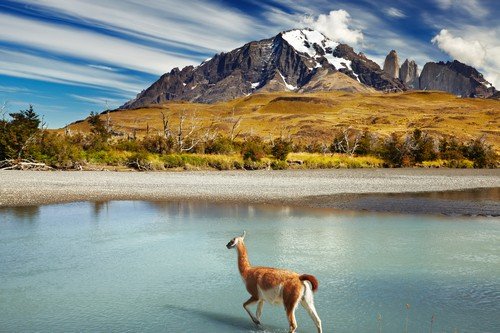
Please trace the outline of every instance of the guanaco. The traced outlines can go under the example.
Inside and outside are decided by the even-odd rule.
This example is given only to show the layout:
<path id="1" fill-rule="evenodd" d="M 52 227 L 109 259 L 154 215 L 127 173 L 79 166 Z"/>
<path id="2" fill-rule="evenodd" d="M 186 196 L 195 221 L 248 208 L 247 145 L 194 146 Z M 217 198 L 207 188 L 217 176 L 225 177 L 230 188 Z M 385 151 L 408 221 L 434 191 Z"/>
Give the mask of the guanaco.
<path id="1" fill-rule="evenodd" d="M 321 321 L 315 309 L 313 294 L 318 288 L 318 281 L 314 276 L 306 274 L 298 275 L 300 274 L 290 271 L 281 269 L 265 267 L 254 267 L 250 265 L 244 240 L 246 233 L 245 230 L 242 235 L 231 239 L 226 246 L 229 249 L 236 248 L 238 253 L 238 268 L 247 290 L 251 296 L 243 305 L 244 308 L 249 315 L 251 319 L 256 325 L 260 325 L 260 320 L 264 302 L 272 304 L 283 304 L 285 308 L 290 328 L 290 333 L 296 332 L 297 326 L 295 315 L 295 311 L 299 303 L 305 308 L 317 327 L 318 333 L 322 333 L 322 326 Z M 257 308 L 255 316 L 249 309 L 249 306 L 257 302 Z"/>

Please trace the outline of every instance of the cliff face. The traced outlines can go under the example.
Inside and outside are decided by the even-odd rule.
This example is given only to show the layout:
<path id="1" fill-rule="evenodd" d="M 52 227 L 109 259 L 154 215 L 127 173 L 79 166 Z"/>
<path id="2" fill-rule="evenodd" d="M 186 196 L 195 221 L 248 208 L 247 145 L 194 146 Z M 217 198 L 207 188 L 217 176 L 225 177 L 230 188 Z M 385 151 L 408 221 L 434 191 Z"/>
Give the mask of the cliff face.
<path id="1" fill-rule="evenodd" d="M 419 89 L 419 83 L 418 66 L 415 61 L 406 59 L 404 63 L 401 66 L 399 70 L 399 79 L 405 84 L 406 84 L 409 89 Z"/>
<path id="2" fill-rule="evenodd" d="M 391 50 L 385 59 L 383 69 L 391 78 L 399 78 L 399 59 L 396 51 L 395 50 Z"/>
<path id="3" fill-rule="evenodd" d="M 424 67 L 420 76 L 419 83 L 420 90 L 440 90 L 464 97 L 478 97 L 487 98 L 493 95 L 496 91 L 492 85 L 484 79 L 483 75 L 474 68 L 455 60 L 452 62 L 428 62 Z"/>
<path id="4" fill-rule="evenodd" d="M 196 67 L 188 66 L 180 70 L 176 68 L 165 74 L 147 89 L 138 94 L 136 98 L 124 104 L 121 108 L 136 108 L 165 102 L 171 100 L 182 100 L 205 103 L 211 103 L 228 100 L 258 91 L 283 91 L 290 90 L 297 91 L 304 87 L 314 78 L 314 87 L 322 86 L 332 89 L 338 85 L 334 80 L 340 80 L 343 88 L 350 85 L 353 91 L 364 90 L 363 85 L 386 91 L 402 91 L 406 89 L 405 85 L 383 72 L 378 65 L 361 54 L 355 53 L 351 47 L 331 40 L 315 30 L 303 29 L 283 32 L 272 38 L 251 42 L 230 52 L 218 54 Z M 345 77 L 329 75 L 340 71 L 356 82 L 349 82 Z M 324 85 L 319 81 L 326 80 Z"/>

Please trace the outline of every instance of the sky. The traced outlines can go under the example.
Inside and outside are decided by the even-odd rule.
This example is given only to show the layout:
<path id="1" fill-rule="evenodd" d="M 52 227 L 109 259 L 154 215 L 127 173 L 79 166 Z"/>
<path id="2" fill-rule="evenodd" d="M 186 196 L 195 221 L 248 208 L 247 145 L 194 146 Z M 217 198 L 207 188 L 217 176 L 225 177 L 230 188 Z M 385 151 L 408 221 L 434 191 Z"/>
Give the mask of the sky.
<path id="1" fill-rule="evenodd" d="M 92 111 L 99 111 L 120 106 L 173 68 L 196 65 L 217 53 L 234 49 L 250 41 L 271 37 L 285 30 L 308 27 L 318 30 L 336 41 L 347 43 L 381 65 L 387 53 L 393 49 L 398 51 L 401 63 L 407 58 L 415 60 L 421 69 L 426 62 L 457 59 L 475 67 L 483 73 L 488 81 L 500 88 L 500 0 L 360 0 L 356 1 L 316 0 L 202 0 L 1 0 L 0 5 L 0 106 L 5 104 L 7 112 L 15 112 L 33 105 L 36 112 L 42 115 L 50 128 L 58 128 L 85 117 Z"/>

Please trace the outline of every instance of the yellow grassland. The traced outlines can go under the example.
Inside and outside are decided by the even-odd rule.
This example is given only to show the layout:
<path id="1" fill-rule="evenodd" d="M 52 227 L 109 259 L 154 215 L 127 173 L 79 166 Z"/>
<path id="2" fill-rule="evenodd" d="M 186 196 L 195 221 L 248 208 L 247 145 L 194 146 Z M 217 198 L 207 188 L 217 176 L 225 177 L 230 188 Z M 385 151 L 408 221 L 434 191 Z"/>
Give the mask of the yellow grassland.
<path id="1" fill-rule="evenodd" d="M 211 127 L 213 131 L 228 135 L 235 120 L 242 118 L 237 131 L 241 136 L 256 135 L 266 138 L 289 134 L 294 140 L 308 142 L 316 140 L 330 142 L 334 129 L 351 126 L 355 129 L 366 129 L 386 136 L 392 132 L 407 133 L 415 128 L 419 128 L 433 135 L 452 135 L 462 140 L 466 140 L 485 135 L 489 143 L 493 144 L 497 151 L 500 147 L 500 101 L 483 99 L 461 98 L 442 92 L 426 91 L 414 91 L 401 93 L 365 93 L 323 92 L 303 94 L 288 92 L 255 94 L 230 101 L 214 104 L 200 104 L 184 102 L 174 102 L 133 110 L 122 110 L 110 113 L 109 118 L 114 130 L 125 135 L 135 132 L 138 137 L 144 136 L 148 128 L 151 135 L 162 130 L 162 112 L 168 117 L 170 127 L 174 133 L 177 129 L 180 114 L 186 114 L 185 127 L 194 123 L 201 128 Z M 72 131 L 87 131 L 91 128 L 86 121 L 68 125 Z M 107 120 L 104 114 L 101 119 Z"/>

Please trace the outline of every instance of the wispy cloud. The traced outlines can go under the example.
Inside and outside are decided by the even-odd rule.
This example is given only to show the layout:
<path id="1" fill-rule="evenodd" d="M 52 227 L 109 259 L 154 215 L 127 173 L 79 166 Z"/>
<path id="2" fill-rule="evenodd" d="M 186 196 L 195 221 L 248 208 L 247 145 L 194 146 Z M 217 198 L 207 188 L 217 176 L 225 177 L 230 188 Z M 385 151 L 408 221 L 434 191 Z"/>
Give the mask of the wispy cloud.
<path id="1" fill-rule="evenodd" d="M 62 83 L 72 85 L 84 85 L 103 88 L 111 90 L 119 90 L 131 93 L 140 91 L 143 87 L 142 82 L 129 76 L 100 69 L 93 68 L 73 64 L 63 61 L 15 51 L 4 50 L 0 50 L 0 74 L 16 77 L 27 78 L 49 82 Z"/>
<path id="2" fill-rule="evenodd" d="M 404 18 L 408 16 L 401 10 L 393 7 L 389 7 L 384 10 L 387 15 L 391 17 L 398 18 Z"/>
<path id="3" fill-rule="evenodd" d="M 196 62 L 187 57 L 171 54 L 122 39 L 76 28 L 29 19 L 0 13 L 0 41 L 6 42 L 46 51 L 51 53 L 69 56 L 109 65 L 127 68 L 154 74 L 164 74 L 169 68 L 181 65 L 185 65 Z"/>
<path id="4" fill-rule="evenodd" d="M 481 18 L 488 15 L 489 11 L 482 5 L 480 1 L 476 0 L 435 0 L 439 8 L 450 11 L 451 10 L 458 12 L 464 12 L 475 18 Z"/>
<path id="5" fill-rule="evenodd" d="M 222 5 L 217 2 L 193 0 L 189 1 L 167 0 L 151 0 L 147 1 L 129 0 L 110 0 L 106 1 L 96 0 L 18 0 L 16 1 L 46 11 L 50 15 L 78 21 L 138 38 L 169 44 L 205 52 L 211 52 L 230 49 L 238 46 L 241 42 L 246 40 L 263 28 L 255 18 L 237 10 Z"/>
<path id="6" fill-rule="evenodd" d="M 119 99 L 115 99 L 107 97 L 99 96 L 84 96 L 76 94 L 69 94 L 70 97 L 76 100 L 81 101 L 87 103 L 96 105 L 103 109 L 107 107 L 111 108 L 115 108 L 123 104 L 123 100 Z"/>
<path id="7" fill-rule="evenodd" d="M 16 93 L 29 93 L 32 91 L 28 89 L 23 87 L 11 86 L 4 86 L 0 85 L 0 92 L 3 93 L 11 94 Z"/>

